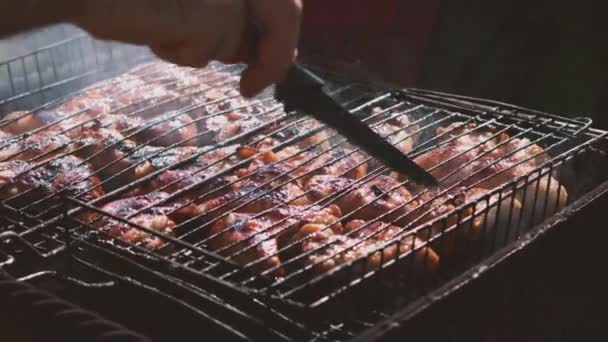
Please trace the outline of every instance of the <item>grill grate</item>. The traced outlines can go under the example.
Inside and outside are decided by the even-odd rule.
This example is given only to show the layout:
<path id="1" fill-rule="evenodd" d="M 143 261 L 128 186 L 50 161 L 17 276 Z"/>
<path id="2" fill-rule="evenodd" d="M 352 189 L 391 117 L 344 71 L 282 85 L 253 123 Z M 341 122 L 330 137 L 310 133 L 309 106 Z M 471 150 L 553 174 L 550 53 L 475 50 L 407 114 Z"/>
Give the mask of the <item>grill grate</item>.
<path id="1" fill-rule="evenodd" d="M 428 169 L 441 175 L 439 189 L 423 189 L 391 171 L 319 123 L 299 113 L 283 111 L 268 92 L 249 100 L 239 97 L 236 88 L 241 67 L 215 64 L 203 70 L 180 68 L 150 59 L 142 50 L 110 44 L 106 58 L 95 47 L 98 43 L 85 36 L 79 36 L 0 65 L 9 71 L 9 91 L 0 104 L 5 112 L 27 109 L 32 111 L 8 114 L 0 122 L 0 130 L 11 134 L 0 142 L 3 157 L 0 189 L 3 232 L 32 246 L 43 259 L 68 254 L 68 259 L 114 278 L 148 284 L 238 337 L 251 336 L 253 330 L 263 338 L 332 340 L 349 339 L 390 316 L 391 309 L 414 305 L 415 301 L 529 232 L 534 227 L 604 181 L 606 172 L 595 174 L 587 166 L 594 162 L 605 171 L 606 132 L 592 129 L 588 118 L 567 119 L 505 104 L 419 90 L 388 91 L 336 80 L 334 94 L 352 112 L 420 161 L 442 150 Z M 19 93 L 13 68 L 31 58 L 47 63 L 55 76 L 45 85 L 41 63 L 35 63 L 40 82 Z M 81 50 L 81 70 L 61 79 L 51 52 L 75 45 Z M 148 60 L 123 75 L 122 68 L 106 68 L 126 56 L 138 56 L 132 61 Z M 308 184 L 319 174 L 321 185 L 331 187 L 326 194 Z M 35 138 L 50 132 L 53 138 L 32 144 Z M 116 134 L 119 124 L 129 125 L 129 120 L 140 120 Z M 98 132 L 112 132 L 101 145 Z M 332 188 L 329 179 L 340 184 Z M 107 119 L 121 117 L 120 123 Z"/>

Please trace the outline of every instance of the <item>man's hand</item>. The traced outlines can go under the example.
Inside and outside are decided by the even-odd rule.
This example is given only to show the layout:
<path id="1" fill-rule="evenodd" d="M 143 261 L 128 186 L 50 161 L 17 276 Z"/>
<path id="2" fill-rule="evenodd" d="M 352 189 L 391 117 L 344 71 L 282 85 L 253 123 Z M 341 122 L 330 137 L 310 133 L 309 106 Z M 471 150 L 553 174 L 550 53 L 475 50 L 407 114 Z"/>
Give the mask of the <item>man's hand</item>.
<path id="1" fill-rule="evenodd" d="M 241 81 L 241 91 L 246 96 L 253 96 L 272 83 L 282 79 L 296 56 L 296 49 L 300 25 L 300 18 L 302 7 L 301 0 L 80 0 L 85 2 L 80 12 L 73 20 L 96 37 L 149 46 L 160 58 L 182 65 L 202 67 L 212 60 L 216 60 L 227 63 L 246 62 L 248 66 Z"/>

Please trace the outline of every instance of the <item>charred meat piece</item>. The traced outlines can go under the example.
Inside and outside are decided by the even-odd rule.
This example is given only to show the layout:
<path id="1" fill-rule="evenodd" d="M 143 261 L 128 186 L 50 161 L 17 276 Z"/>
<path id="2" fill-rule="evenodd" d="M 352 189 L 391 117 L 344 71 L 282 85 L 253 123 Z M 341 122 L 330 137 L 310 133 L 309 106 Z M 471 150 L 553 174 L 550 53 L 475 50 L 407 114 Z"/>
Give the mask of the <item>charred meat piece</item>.
<path id="1" fill-rule="evenodd" d="M 324 273 L 344 264 L 353 263 L 360 273 L 372 271 L 380 267 L 385 263 L 405 254 L 413 254 L 417 268 L 419 271 L 432 272 L 437 268 L 439 258 L 432 249 L 427 247 L 421 248 L 423 242 L 413 236 L 402 234 L 399 228 L 379 222 L 373 223 L 364 228 L 366 221 L 352 221 L 347 224 L 341 232 L 327 228 L 319 224 L 305 224 L 293 235 L 286 242 L 297 245 L 289 251 L 293 254 L 292 258 L 297 258 L 302 266 L 312 265 L 316 273 Z M 395 239 L 395 243 L 382 248 L 383 244 Z M 399 239 L 400 234 L 404 236 Z"/>
<path id="2" fill-rule="evenodd" d="M 301 122 L 294 123 L 302 119 L 297 117 L 285 120 L 280 126 L 285 128 L 273 127 L 267 130 L 262 134 L 269 134 L 277 130 L 280 130 L 271 136 L 278 141 L 284 142 L 288 140 L 295 139 L 294 144 L 302 148 L 307 148 L 314 145 L 316 150 L 323 151 L 328 149 L 331 147 L 329 139 L 333 131 L 329 129 L 325 129 L 311 136 L 298 139 L 297 137 L 302 136 L 314 130 L 320 129 L 323 125 L 319 121 L 312 119 L 308 119 Z"/>
<path id="3" fill-rule="evenodd" d="M 16 136 L 54 123 L 59 121 L 61 118 L 55 111 L 47 110 L 39 110 L 41 111 L 32 112 L 20 111 L 7 114 L 2 121 L 2 129 L 6 132 Z M 49 128 L 53 130 L 53 127 Z"/>
<path id="4" fill-rule="evenodd" d="M 230 213 L 219 220 L 211 227 L 209 245 L 212 249 L 242 265 L 253 264 L 253 269 L 259 273 L 272 269 L 273 276 L 283 276 L 285 272 L 281 267 L 276 237 L 284 229 L 291 224 L 291 220 L 282 220 L 282 217 L 271 212 L 263 215 L 259 215 L 243 213 Z"/>
<path id="5" fill-rule="evenodd" d="M 368 165 L 365 156 L 358 152 L 354 152 L 344 149 L 335 150 L 335 149 L 330 152 L 331 159 L 327 161 L 326 165 L 320 172 L 324 174 L 349 178 L 354 179 L 359 179 L 365 176 L 368 170 Z"/>
<path id="6" fill-rule="evenodd" d="M 149 184 L 150 189 L 156 189 L 172 193 L 182 189 L 187 192 L 182 195 L 183 196 L 199 202 L 206 200 L 211 196 L 219 196 L 238 187 L 236 176 L 231 174 L 216 176 L 219 173 L 231 167 L 240 160 L 236 154 L 237 145 L 217 149 L 203 154 L 194 160 L 186 164 L 173 169 L 166 170 L 151 180 Z"/>
<path id="7" fill-rule="evenodd" d="M 0 163 L 0 199 L 9 199 L 8 203 L 17 207 L 29 206 L 34 213 L 49 209 L 49 203 L 54 205 L 62 200 L 56 196 L 61 195 L 77 198 L 82 201 L 87 202 L 102 196 L 105 191 L 99 186 L 100 180 L 92 174 L 92 170 L 81 159 L 74 156 L 67 156 L 37 164 L 29 163 L 18 160 Z"/>
<path id="8" fill-rule="evenodd" d="M 431 173 L 436 177 L 440 178 L 445 177 L 441 182 L 443 187 L 448 187 L 458 183 L 462 186 L 471 186 L 491 190 L 516 179 L 529 174 L 544 163 L 549 158 L 542 148 L 525 138 L 512 139 L 504 133 L 494 138 L 494 132 L 490 129 L 476 129 L 476 125 L 470 124 L 465 126 L 454 124 L 446 128 L 438 129 L 438 134 L 443 134 L 444 139 L 453 138 L 457 139 L 447 144 L 430 151 L 416 158 L 416 162 L 426 169 L 435 168 Z M 533 215 L 534 212 L 540 213 L 545 211 L 551 214 L 564 207 L 567 202 L 568 194 L 565 188 L 547 170 L 543 170 L 543 176 L 539 177 L 537 172 L 529 177 L 530 186 L 517 192 L 517 196 L 520 202 L 525 202 L 525 217 L 530 218 L 534 216 L 541 219 L 542 214 Z M 524 187 L 524 181 L 518 183 L 518 187 Z"/>
<path id="9" fill-rule="evenodd" d="M 463 186 L 475 185 L 476 183 L 484 182 L 476 186 L 492 189 L 529 172 L 533 168 L 542 164 L 547 158 L 542 148 L 526 139 L 511 139 L 506 133 L 496 134 L 494 130 L 489 128 L 479 128 L 474 124 L 463 125 L 453 124 L 445 128 L 438 128 L 437 133 L 442 139 L 449 142 L 414 159 L 419 165 L 427 169 L 434 168 L 431 172 L 436 178 L 441 179 L 442 186 L 449 186 L 459 183 Z"/>
<path id="10" fill-rule="evenodd" d="M 247 213 L 257 213 L 274 208 L 278 208 L 288 205 L 304 205 L 310 203 L 301 187 L 296 182 L 292 181 L 286 183 L 282 180 L 283 170 L 269 166 L 257 171 L 246 179 L 241 181 L 237 188 L 221 196 L 218 196 L 206 201 L 199 205 L 199 213 L 205 222 L 221 216 L 227 212 L 234 210 Z"/>
<path id="11" fill-rule="evenodd" d="M 401 151 L 406 154 L 412 151 L 414 144 L 414 140 L 411 135 L 408 131 L 398 126 L 387 123 L 382 123 L 374 126 L 372 128 L 378 133 L 394 145 Z"/>
<path id="12" fill-rule="evenodd" d="M 173 112 L 169 112 L 165 114 L 147 121 L 141 124 L 141 128 L 146 127 L 132 137 L 140 143 L 150 143 L 151 145 L 166 146 L 178 145 L 187 146 L 195 146 L 197 142 L 197 137 L 198 131 L 196 125 L 190 117 L 186 114 L 177 114 Z"/>
<path id="13" fill-rule="evenodd" d="M 116 187 L 133 181 L 141 177 L 150 172 L 148 167 L 138 169 L 137 164 L 143 161 L 146 154 L 152 154 L 159 151 L 161 148 L 145 147 L 138 151 L 136 155 L 138 145 L 134 142 L 125 138 L 123 135 L 114 130 L 101 128 L 99 129 L 88 129 L 83 132 L 80 138 L 73 142 L 74 153 L 91 164 L 94 170 L 100 174 L 105 179 L 111 178 L 110 187 Z"/>
<path id="14" fill-rule="evenodd" d="M 92 226 L 102 231 L 106 232 L 111 236 L 119 239 L 129 244 L 141 246 L 147 249 L 155 249 L 161 247 L 165 242 L 162 238 L 140 228 L 140 226 L 169 236 L 173 235 L 176 224 L 169 216 L 175 215 L 182 205 L 175 203 L 164 203 L 170 196 L 162 192 L 152 192 L 144 195 L 117 200 L 109 203 L 101 207 L 101 210 L 113 216 L 127 220 L 133 224 L 128 224 L 112 218 L 108 215 L 96 215 L 92 216 L 90 222 Z"/>
<path id="15" fill-rule="evenodd" d="M 253 156 L 253 159 L 247 170 L 240 173 L 242 176 L 253 173 L 257 170 L 271 165 L 273 168 L 282 170 L 289 177 L 297 178 L 298 183 L 303 183 L 310 177 L 319 172 L 330 159 L 330 154 L 316 154 L 313 152 L 303 151 L 299 148 L 295 146 L 289 146 L 284 148 L 277 152 L 271 150 L 277 140 L 267 139 L 258 144 L 257 149 L 243 148 L 239 149 L 239 154 L 244 158 Z"/>
<path id="16" fill-rule="evenodd" d="M 94 127 L 109 129 L 114 130 L 126 135 L 129 135 L 129 133 L 141 127 L 145 124 L 145 120 L 139 117 L 131 115 L 115 114 L 103 114 L 95 117 L 96 123 L 85 128 L 96 128 Z"/>
<path id="17" fill-rule="evenodd" d="M 330 196 L 336 194 L 341 191 L 348 188 L 353 182 L 350 178 L 338 177 L 330 175 L 317 175 L 310 178 L 305 184 L 304 189 L 308 192 L 309 196 L 312 200 L 317 201 L 328 198 Z"/>
<path id="18" fill-rule="evenodd" d="M 447 187 L 460 183 L 460 185 L 465 186 L 473 184 L 477 181 L 489 176 L 493 175 L 497 172 L 492 165 L 493 161 L 493 157 L 488 154 L 498 144 L 509 138 L 504 134 L 495 137 L 492 131 L 484 129 L 473 130 L 477 127 L 468 125 L 464 135 L 425 153 L 415 158 L 415 162 L 422 167 L 428 170 L 441 182 L 442 186 Z M 461 134 L 456 135 L 459 129 L 453 129 L 448 132 L 454 132 L 455 136 L 460 136 Z M 442 134 L 441 128 L 437 134 Z M 450 135 L 444 135 L 441 137 L 447 137 Z"/>
<path id="19" fill-rule="evenodd" d="M 337 199 L 336 203 L 342 210 L 346 214 L 351 214 L 350 219 L 357 219 L 370 220 L 378 218 L 386 222 L 392 222 L 396 220 L 400 222 L 405 219 L 407 214 L 417 207 L 417 203 L 413 198 L 409 191 L 402 186 L 399 182 L 388 176 L 379 176 L 371 180 L 362 184 L 355 189 Z"/>
<path id="20" fill-rule="evenodd" d="M 15 138 L 4 139 L 0 139 L 0 161 L 4 161 L 12 159 L 26 160 L 30 160 L 34 159 L 39 162 L 52 158 L 58 154 L 68 152 L 70 140 L 66 136 L 45 130 L 31 135 L 27 135 Z"/>
<path id="21" fill-rule="evenodd" d="M 383 264 L 409 253 L 414 253 L 415 263 L 416 270 L 433 273 L 437 268 L 439 264 L 439 257 L 432 248 L 426 247 L 424 241 L 416 237 L 410 233 L 404 232 L 403 228 L 381 222 L 368 222 L 361 220 L 353 220 L 346 224 L 344 228 L 343 234 L 362 241 L 367 244 L 369 249 L 377 249 L 380 245 L 395 241 L 389 244 L 380 251 L 368 254 L 365 272 L 379 268 Z"/>
<path id="22" fill-rule="evenodd" d="M 514 237 L 506 235 L 512 222 L 521 216 L 521 205 L 511 192 L 504 192 L 502 197 L 498 194 L 490 195 L 490 191 L 480 188 L 465 189 L 461 187 L 446 192 L 438 188 L 430 189 L 420 195 L 418 201 L 423 204 L 412 214 L 408 216 L 408 222 L 402 222 L 402 225 L 409 229 L 434 221 L 428 229 L 423 229 L 418 232 L 419 237 L 426 239 L 433 237 L 438 238 L 435 244 L 436 250 L 441 254 L 449 255 L 462 250 L 472 241 L 479 240 L 484 231 L 488 239 L 499 241 Z M 510 234 L 516 234 L 512 230 Z"/>

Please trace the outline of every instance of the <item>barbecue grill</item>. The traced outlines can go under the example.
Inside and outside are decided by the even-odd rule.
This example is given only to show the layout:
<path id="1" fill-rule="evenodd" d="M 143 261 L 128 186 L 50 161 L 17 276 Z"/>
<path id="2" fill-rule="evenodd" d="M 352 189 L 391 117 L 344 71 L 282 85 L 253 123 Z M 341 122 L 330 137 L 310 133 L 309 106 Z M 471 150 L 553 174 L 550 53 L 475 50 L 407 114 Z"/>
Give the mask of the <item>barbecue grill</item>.
<path id="1" fill-rule="evenodd" d="M 88 125 L 101 125 L 99 103 L 112 100 L 109 113 L 146 119 L 122 138 L 137 141 L 137 146 L 86 175 L 85 179 L 101 178 L 75 190 L 34 188 L 1 196 L 2 270 L 21 281 L 37 282 L 42 288 L 73 287 L 72 293 L 90 294 L 105 289 L 125 299 L 133 292 L 147 293 L 161 307 L 191 316 L 190 332 L 203 323 L 215 334 L 227 339 L 305 340 L 348 340 L 378 337 L 395 327 L 389 323 L 415 316 L 449 289 L 466 283 L 500 260 L 534 240 L 568 213 L 598 197 L 608 189 L 607 132 L 593 128 L 590 118 L 568 118 L 491 101 L 415 89 L 391 89 L 358 82 L 322 69 L 333 82 L 333 95 L 354 114 L 373 127 L 400 121 L 401 127 L 384 135 L 397 146 L 413 141 L 410 156 L 417 158 L 472 134 L 489 132 L 473 145 L 453 157 L 458 166 L 442 159 L 430 171 L 449 168 L 438 181 L 444 186 L 432 194 L 391 171 L 303 113 L 286 112 L 273 99 L 271 90 L 251 100 L 242 100 L 234 90 L 241 67 L 215 64 L 203 70 L 174 67 L 156 60 L 145 48 L 98 41 L 68 28 L 65 39 L 1 63 L 0 110 L 5 114 L 0 129 L 7 130 L 32 113 L 50 112 L 101 89 L 101 95 L 57 119 L 52 119 L 22 134 L 3 140 L 4 149 L 37 133 L 53 130 L 70 138 L 25 161 L 36 165 L 33 169 L 43 169 L 80 150 L 66 150 L 81 136 L 72 132 Z M 364 164 L 368 171 L 331 192 L 312 197 L 312 188 L 246 215 L 246 222 L 257 222 L 303 198 L 312 198 L 250 236 L 218 245 L 218 241 L 238 229 L 239 219 L 225 219 L 242 209 L 270 198 L 289 185 L 307 181 L 320 169 L 347 164 L 341 175 L 356 173 Z M 373 199 L 317 224 L 315 234 L 301 234 L 278 245 L 275 252 L 258 255 L 256 251 L 283 234 L 274 228 L 332 209 L 332 204 L 367 186 Z M 187 175 L 193 180 L 182 187 L 183 177 L 164 182 L 157 188 L 170 195 L 149 201 L 126 216 L 103 205 L 121 198 L 140 195 L 140 190 L 166 173 L 223 150 L 229 149 Z M 292 251 L 337 226 L 359 218 L 402 188 L 413 194 L 408 200 L 371 216 L 344 235 L 340 249 L 331 249 L 336 240 L 326 239 L 299 253 Z M 493 189 L 459 200 L 454 198 L 498 176 L 483 172 L 524 152 L 529 154 L 499 171 L 502 175 L 534 159 L 542 162 Z M 143 212 L 169 217 L 193 206 L 199 207 L 192 216 L 176 221 L 170 230 L 157 229 L 137 219 Z M 229 122 L 206 130 L 209 119 L 225 117 L 233 112 L 246 113 L 233 122 L 238 124 L 237 132 L 222 139 L 213 139 Z M 194 119 L 156 134 L 144 135 L 155 127 L 174 121 L 185 113 Z M 167 157 L 174 148 L 197 145 L 195 152 L 180 160 Z M 196 134 L 158 144 L 191 124 L 198 127 Z M 81 159 L 91 163 L 108 149 L 125 142 L 121 138 Z M 234 193 L 217 206 L 200 210 L 201 202 L 228 193 Z M 151 171 L 123 183 L 119 181 L 147 163 L 155 164 Z M 238 187 L 270 167 L 275 171 L 250 188 Z M 474 164 L 516 142 L 518 147 L 501 153 L 493 162 L 470 168 Z M 242 173 L 261 156 L 272 156 L 264 168 Z M 150 147 L 158 146 L 126 167 L 114 167 Z M 107 223 L 137 237 L 131 240 L 104 228 Z M 482 147 L 484 151 L 463 163 L 457 158 Z M 385 176 L 395 181 L 386 187 L 371 185 Z M 267 152 L 254 148 L 271 139 L 276 142 Z M 147 81 L 123 86 L 130 74 Z M 113 100 L 136 90 L 139 95 L 121 102 Z M 105 193 L 92 198 L 88 194 L 101 187 Z M 175 72 L 188 76 L 189 83 L 173 76 Z M 468 167 L 472 171 L 463 179 L 457 175 Z M 168 91 L 159 97 L 155 91 L 159 85 Z M 438 207 L 450 209 L 431 216 Z M 296 145 L 300 147 L 285 154 L 285 149 Z M 543 150 L 529 153 L 533 145 Z M 84 179 L 74 179 L 69 184 L 82 183 Z M 5 189 L 18 181 L 4 183 Z M 155 165 L 158 158 L 168 161 Z"/>

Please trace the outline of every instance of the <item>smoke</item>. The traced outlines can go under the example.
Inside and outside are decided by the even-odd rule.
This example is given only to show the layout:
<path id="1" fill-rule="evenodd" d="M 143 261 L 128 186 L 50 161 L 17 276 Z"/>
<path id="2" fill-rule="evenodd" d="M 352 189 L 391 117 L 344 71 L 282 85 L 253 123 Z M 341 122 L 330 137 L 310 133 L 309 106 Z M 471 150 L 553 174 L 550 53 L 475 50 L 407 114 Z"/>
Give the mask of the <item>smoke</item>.
<path id="1" fill-rule="evenodd" d="M 136 64 L 138 57 L 150 55 L 145 49 L 117 43 L 99 41 L 92 38 L 75 26 L 62 24 L 16 35 L 0 41 L 0 110 L 0 114 L 18 110 L 30 110 L 78 90 L 90 84 Z"/>

